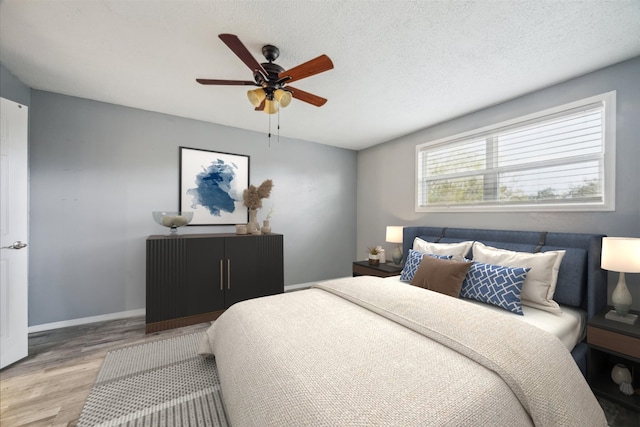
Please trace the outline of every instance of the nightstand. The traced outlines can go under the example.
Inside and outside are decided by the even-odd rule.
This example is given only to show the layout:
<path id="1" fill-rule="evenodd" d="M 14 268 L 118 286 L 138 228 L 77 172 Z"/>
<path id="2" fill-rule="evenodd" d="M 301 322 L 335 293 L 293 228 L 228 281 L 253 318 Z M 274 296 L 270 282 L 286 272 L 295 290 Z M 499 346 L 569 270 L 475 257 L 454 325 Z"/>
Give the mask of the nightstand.
<path id="1" fill-rule="evenodd" d="M 376 266 L 370 265 L 368 261 L 357 261 L 353 263 L 352 271 L 354 277 L 364 275 L 383 277 L 383 278 L 393 276 L 400 275 L 402 271 L 402 266 L 397 265 L 390 263 L 383 263 Z"/>
<path id="2" fill-rule="evenodd" d="M 635 411 L 640 411 L 640 324 L 630 325 L 621 322 L 605 319 L 605 314 L 613 307 L 608 307 L 593 317 L 588 323 L 587 329 L 588 359 L 587 379 L 594 393 L 612 401 L 617 402 Z M 619 392 L 619 387 L 611 378 L 611 370 L 616 363 L 622 363 L 631 371 L 633 378 L 633 386 L 636 391 L 635 395 L 627 396 Z"/>

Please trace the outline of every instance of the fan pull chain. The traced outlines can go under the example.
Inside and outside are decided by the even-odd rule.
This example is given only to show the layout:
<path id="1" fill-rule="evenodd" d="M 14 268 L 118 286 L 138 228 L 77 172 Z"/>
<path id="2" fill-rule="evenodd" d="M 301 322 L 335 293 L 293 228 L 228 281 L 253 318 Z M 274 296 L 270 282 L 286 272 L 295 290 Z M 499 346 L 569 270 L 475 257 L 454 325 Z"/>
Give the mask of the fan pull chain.
<path id="1" fill-rule="evenodd" d="M 268 135 L 269 149 L 271 146 L 271 115 L 268 115 L 269 120 L 268 131 Z"/>
<path id="2" fill-rule="evenodd" d="M 278 132 L 277 137 L 277 141 L 279 144 L 280 132 L 280 107 L 278 110 L 278 119 L 277 128 Z"/>

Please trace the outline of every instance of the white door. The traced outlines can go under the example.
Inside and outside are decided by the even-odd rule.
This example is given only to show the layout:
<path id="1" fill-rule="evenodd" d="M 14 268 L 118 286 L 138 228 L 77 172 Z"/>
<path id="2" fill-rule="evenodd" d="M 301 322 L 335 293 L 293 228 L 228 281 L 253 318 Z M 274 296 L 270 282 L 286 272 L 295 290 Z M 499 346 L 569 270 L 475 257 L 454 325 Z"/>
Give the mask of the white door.
<path id="1" fill-rule="evenodd" d="M 0 97 L 0 263 L 0 369 L 27 356 L 28 352 L 28 249 L 26 245 L 28 234 L 28 161 L 27 153 L 28 113 L 27 107 Z"/>

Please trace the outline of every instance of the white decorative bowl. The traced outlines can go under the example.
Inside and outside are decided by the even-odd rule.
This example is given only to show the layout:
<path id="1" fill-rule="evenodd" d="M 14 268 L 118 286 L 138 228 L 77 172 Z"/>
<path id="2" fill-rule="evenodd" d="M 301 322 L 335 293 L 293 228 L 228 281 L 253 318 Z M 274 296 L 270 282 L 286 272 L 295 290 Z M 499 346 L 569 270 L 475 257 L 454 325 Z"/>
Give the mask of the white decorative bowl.
<path id="1" fill-rule="evenodd" d="M 171 235 L 177 235 L 177 228 L 188 225 L 191 221 L 193 217 L 193 212 L 167 211 L 153 211 L 152 214 L 155 221 L 160 225 L 170 228 Z"/>

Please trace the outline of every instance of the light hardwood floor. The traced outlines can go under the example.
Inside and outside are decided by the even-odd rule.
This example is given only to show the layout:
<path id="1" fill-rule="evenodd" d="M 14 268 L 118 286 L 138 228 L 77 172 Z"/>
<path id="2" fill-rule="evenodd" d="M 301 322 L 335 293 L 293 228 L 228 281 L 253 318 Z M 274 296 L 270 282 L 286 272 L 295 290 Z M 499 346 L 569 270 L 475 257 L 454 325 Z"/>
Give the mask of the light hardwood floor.
<path id="1" fill-rule="evenodd" d="M 79 417 L 86 399 L 94 383 L 107 352 L 119 348 L 178 335 L 192 333 L 205 330 L 210 324 L 209 322 L 177 329 L 149 334 L 145 335 L 145 323 L 144 316 L 126 319 L 96 323 L 30 334 L 29 339 L 29 356 L 22 360 L 0 371 L 0 427 L 39 427 L 50 426 L 61 427 L 74 426 Z"/>

